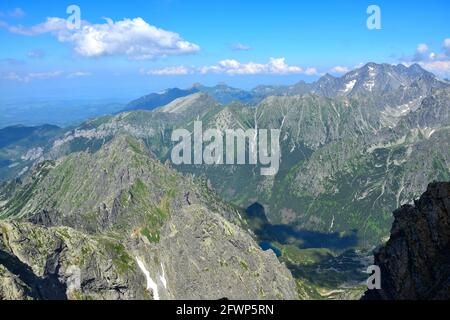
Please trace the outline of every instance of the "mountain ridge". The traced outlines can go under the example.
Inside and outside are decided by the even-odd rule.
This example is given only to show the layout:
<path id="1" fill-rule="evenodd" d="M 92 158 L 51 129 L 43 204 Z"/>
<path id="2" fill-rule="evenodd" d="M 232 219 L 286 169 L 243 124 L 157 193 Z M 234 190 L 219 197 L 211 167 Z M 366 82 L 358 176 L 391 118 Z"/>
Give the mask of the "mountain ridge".
<path id="1" fill-rule="evenodd" d="M 184 112 L 160 112 L 164 107 L 151 111 L 134 111 L 89 121 L 76 129 L 67 132 L 64 138 L 56 140 L 49 154 L 51 160 L 74 150 L 95 150 L 119 133 L 126 133 L 144 140 L 146 146 L 162 162 L 170 161 L 170 151 L 173 143 L 170 139 L 172 130 L 180 127 L 191 130 L 193 120 L 202 120 L 204 127 L 224 129 L 231 128 L 250 129 L 254 128 L 281 129 L 282 133 L 281 147 L 282 153 L 280 171 L 276 177 L 256 177 L 252 168 L 244 166 L 181 166 L 176 168 L 183 172 L 207 176 L 213 186 L 226 200 L 243 207 L 260 200 L 267 209 L 268 217 L 271 222 L 292 224 L 301 229 L 305 228 L 323 232 L 333 227 L 331 231 L 348 232 L 354 227 L 364 226 L 362 242 L 368 245 L 387 235 L 391 220 L 390 211 L 404 201 L 412 201 L 431 179 L 444 178 L 449 170 L 449 154 L 445 151 L 449 106 L 446 99 L 450 89 L 430 89 L 434 82 L 425 88 L 431 92 L 425 97 L 419 92 L 409 96 L 415 104 L 400 108 L 401 112 L 379 107 L 375 102 L 379 95 L 349 96 L 326 97 L 312 93 L 290 96 L 268 96 L 254 107 L 237 103 L 221 106 L 208 93 L 196 93 L 190 96 L 179 98 Z M 368 64 L 362 68 L 368 74 L 372 68 L 387 72 L 396 68 L 401 73 L 412 73 L 411 83 L 416 83 L 426 71 L 413 67 Z M 422 160 L 422 169 L 410 177 L 408 170 L 412 170 Z M 350 210 L 351 214 L 336 216 L 336 208 Z M 389 89 L 385 97 L 392 97 L 393 90 Z M 371 212 L 368 219 L 361 212 Z M 332 82 L 340 78 L 328 77 Z M 249 183 L 257 188 L 246 188 Z M 343 75 L 342 84 L 347 79 Z M 369 171 L 373 178 L 369 179 Z"/>
<path id="2" fill-rule="evenodd" d="M 339 77 L 336 77 L 328 73 L 322 76 L 316 81 L 308 83 L 302 80 L 292 85 L 270 86 L 272 85 L 260 85 L 249 90 L 245 90 L 234 88 L 222 83 L 212 87 L 205 86 L 199 83 L 196 83 L 186 90 L 176 88 L 170 89 L 158 94 L 154 93 L 134 101 L 123 111 L 129 111 L 137 108 L 151 110 L 169 103 L 176 99 L 198 92 L 203 92 L 208 94 L 222 104 L 227 104 L 237 101 L 247 104 L 254 105 L 260 102 L 265 98 L 272 95 L 300 95 L 308 93 L 313 93 L 327 97 L 334 97 L 342 95 L 349 96 L 353 96 L 365 92 L 381 92 L 391 86 L 390 90 L 395 90 L 402 86 L 412 85 L 410 79 L 423 79 L 416 85 L 422 85 L 427 82 L 433 81 L 435 87 L 443 88 L 450 85 L 450 83 L 437 79 L 436 76 L 424 69 L 417 63 L 407 66 L 403 64 L 393 65 L 385 63 L 381 64 L 370 62 L 360 67 L 354 69 Z M 148 101 L 148 106 L 143 105 L 135 108 L 134 104 L 139 105 L 139 101 L 155 99 L 159 97 L 162 101 L 154 104 Z M 382 78 L 376 78 L 379 73 L 384 74 Z"/>
<path id="3" fill-rule="evenodd" d="M 120 135 L 93 153 L 78 152 L 53 162 L 42 162 L 27 179 L 17 184 L 8 194 L 2 193 L 0 231 L 0 263 L 6 267 L 0 268 L 0 294 L 7 297 L 24 294 L 23 298 L 46 298 L 27 294 L 42 286 L 45 294 L 50 279 L 60 279 L 54 283 L 61 285 L 62 298 L 83 299 L 89 297 L 97 299 L 219 299 L 225 297 L 232 299 L 295 299 L 297 295 L 295 282 L 287 269 L 278 261 L 273 253 L 262 251 L 247 231 L 238 210 L 221 201 L 213 192 L 190 177 L 179 173 L 159 162 L 148 153 L 142 143 L 132 137 Z M 75 288 L 71 282 L 71 270 L 80 270 L 81 281 Z M 12 267 L 13 261 L 19 260 L 22 267 L 18 270 Z M 15 280 L 15 276 L 23 274 L 27 270 L 28 277 Z M 85 239 L 86 244 L 79 244 L 80 239 Z M 100 252 L 92 251 L 97 245 Z M 59 265 L 54 270 L 48 266 Z"/>

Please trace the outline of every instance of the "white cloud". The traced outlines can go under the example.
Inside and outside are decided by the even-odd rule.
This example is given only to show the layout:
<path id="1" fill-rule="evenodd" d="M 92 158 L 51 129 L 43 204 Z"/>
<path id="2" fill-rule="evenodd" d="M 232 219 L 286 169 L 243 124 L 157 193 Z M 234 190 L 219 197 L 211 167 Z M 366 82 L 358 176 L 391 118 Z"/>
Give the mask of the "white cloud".
<path id="1" fill-rule="evenodd" d="M 251 62 L 243 64 L 236 60 L 232 59 L 221 60 L 217 65 L 206 66 L 201 68 L 201 73 L 222 73 L 234 75 L 235 74 L 255 74 L 268 73 L 269 69 L 269 64 L 260 64 Z"/>
<path id="2" fill-rule="evenodd" d="M 224 69 L 219 66 L 211 65 L 213 66 L 203 66 L 198 69 L 200 74 L 215 73 L 223 73 Z"/>
<path id="3" fill-rule="evenodd" d="M 151 25 L 141 18 L 130 19 L 126 19 L 115 22 L 110 19 L 106 19 L 106 23 L 100 24 L 93 24 L 83 21 L 80 29 L 71 30 L 67 28 L 66 20 L 60 18 L 52 17 L 41 23 L 31 27 L 15 26 L 6 26 L 10 32 L 27 36 L 34 36 L 46 33 L 51 33 L 61 42 L 69 43 L 73 45 L 75 52 L 84 57 L 95 57 L 123 55 L 136 60 L 152 59 L 169 56 L 195 53 L 200 50 L 199 46 L 182 39 L 180 35 L 174 32 L 164 30 Z"/>
<path id="4" fill-rule="evenodd" d="M 343 66 L 337 66 L 333 67 L 330 71 L 331 73 L 340 74 L 344 74 L 349 72 L 351 70 L 347 67 Z"/>
<path id="5" fill-rule="evenodd" d="M 429 49 L 428 45 L 421 43 L 423 44 L 419 44 L 417 47 L 416 51 L 419 53 L 426 53 Z"/>
<path id="6" fill-rule="evenodd" d="M 29 73 L 24 75 L 20 75 L 14 72 L 11 72 L 5 75 L 3 75 L 2 79 L 21 82 L 27 83 L 32 81 L 33 80 L 45 80 L 49 79 L 56 78 L 62 75 L 64 73 L 61 71 L 54 71 L 52 72 L 39 72 Z"/>
<path id="7" fill-rule="evenodd" d="M 285 63 L 285 58 L 280 58 L 274 59 L 276 58 L 270 58 L 270 61 L 268 65 L 269 71 L 269 73 L 283 74 L 292 73 L 301 73 L 303 69 L 297 66 L 290 66 Z M 307 71 L 310 72 L 312 68 L 308 68 Z"/>
<path id="8" fill-rule="evenodd" d="M 425 62 L 421 62 L 419 63 L 421 66 L 429 71 L 433 72 L 440 75 L 449 75 L 450 73 L 450 60 L 445 60 L 447 61 L 437 61 Z"/>
<path id="9" fill-rule="evenodd" d="M 67 78 L 73 78 L 86 77 L 91 76 L 91 73 L 89 72 L 79 71 L 75 71 L 77 72 L 73 72 L 68 75 Z"/>
<path id="10" fill-rule="evenodd" d="M 59 18 L 53 17 L 49 17 L 45 22 L 35 25 L 31 27 L 25 27 L 20 25 L 14 26 L 6 25 L 6 28 L 12 33 L 13 33 L 25 36 L 35 36 L 46 33 L 55 33 L 55 34 L 59 33 L 68 32 L 66 28 L 66 20 Z"/>
<path id="11" fill-rule="evenodd" d="M 450 48 L 450 38 L 448 38 L 444 40 L 444 47 L 446 48 Z"/>
<path id="12" fill-rule="evenodd" d="M 17 81 L 23 81 L 21 77 L 17 74 L 13 72 L 9 72 L 9 73 L 3 75 L 2 78 L 6 80 Z"/>
<path id="13" fill-rule="evenodd" d="M 450 56 L 450 38 L 448 38 L 444 40 L 444 49 L 447 56 Z"/>
<path id="14" fill-rule="evenodd" d="M 145 70 L 141 70 L 141 74 L 152 75 L 185 75 L 191 73 L 191 70 L 186 67 L 182 66 L 177 66 L 173 67 L 168 67 L 157 69 L 150 70 L 146 71 Z"/>
<path id="15" fill-rule="evenodd" d="M 33 73 L 29 73 L 26 77 L 26 79 L 32 80 L 35 79 L 39 79 L 44 80 L 58 77 L 62 75 L 64 73 L 61 71 L 55 71 L 51 72 L 47 72 Z"/>
<path id="16" fill-rule="evenodd" d="M 276 74 L 278 75 L 293 74 L 317 75 L 318 73 L 316 68 L 308 68 L 304 69 L 298 66 L 293 66 L 289 65 L 285 62 L 285 58 L 270 58 L 269 62 L 265 64 L 252 62 L 242 63 L 234 59 L 225 59 L 220 61 L 216 64 L 197 67 L 190 67 L 180 66 L 166 67 L 161 69 L 147 70 L 140 70 L 141 74 L 154 75 L 182 75 L 196 73 L 204 74 L 213 73 L 217 74 L 240 75 Z"/>
<path id="17" fill-rule="evenodd" d="M 310 76 L 319 74 L 318 73 L 316 68 L 310 68 L 312 67 L 308 68 L 307 68 L 304 73 L 306 74 L 304 75 L 308 75 Z"/>
<path id="18" fill-rule="evenodd" d="M 412 60 L 412 61 L 417 62 L 422 61 L 426 61 L 433 58 L 435 55 L 433 52 L 429 53 L 429 48 L 427 44 L 423 43 L 422 43 L 417 46 L 415 54 Z"/>
<path id="19" fill-rule="evenodd" d="M 232 75 L 243 75 L 266 74 L 289 74 L 302 73 L 305 71 L 300 67 L 287 65 L 284 58 L 270 58 L 269 62 L 265 64 L 251 62 L 247 63 L 242 63 L 236 60 L 232 59 L 221 60 L 218 64 L 214 65 L 201 67 L 199 70 L 201 74 L 210 73 L 222 73 Z M 309 74 L 314 71 L 315 73 L 315 69 L 309 68 L 307 70 Z"/>
<path id="20" fill-rule="evenodd" d="M 407 59 L 403 62 L 405 65 L 409 65 L 413 62 L 417 63 L 427 70 L 441 76 L 448 76 L 450 73 L 450 38 L 446 38 L 443 42 L 442 52 L 439 53 L 431 52 L 429 46 L 423 43 L 417 46 L 415 54 L 413 58 Z"/>
<path id="21" fill-rule="evenodd" d="M 448 39 L 444 39 L 443 43 L 442 52 L 440 53 L 431 52 L 429 46 L 423 43 L 417 46 L 415 54 L 412 59 L 406 59 L 415 62 L 422 62 L 443 61 L 450 60 L 450 38 L 446 38 Z"/>
<path id="22" fill-rule="evenodd" d="M 32 58 L 37 58 L 35 59 L 43 58 L 45 56 L 45 52 L 41 50 L 32 50 L 27 53 L 27 57 Z"/>
<path id="23" fill-rule="evenodd" d="M 231 44 L 231 49 L 237 51 L 248 51 L 252 49 L 251 46 L 240 43 L 236 43 L 232 45 Z"/>
<path id="24" fill-rule="evenodd" d="M 51 71 L 47 72 L 32 72 L 21 74 L 14 72 L 10 72 L 2 75 L 2 79 L 7 80 L 28 83 L 34 80 L 46 80 L 58 78 L 66 74 L 67 74 L 66 78 L 70 79 L 90 76 L 93 75 L 89 72 L 81 71 L 77 71 L 69 73 L 68 74 L 62 71 Z"/>

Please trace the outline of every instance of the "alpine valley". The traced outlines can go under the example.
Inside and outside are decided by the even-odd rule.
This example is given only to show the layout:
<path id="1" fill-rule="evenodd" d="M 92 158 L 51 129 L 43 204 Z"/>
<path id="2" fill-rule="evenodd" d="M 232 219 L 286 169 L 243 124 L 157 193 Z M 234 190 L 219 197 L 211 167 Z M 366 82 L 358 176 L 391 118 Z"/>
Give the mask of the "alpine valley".
<path id="1" fill-rule="evenodd" d="M 225 83 L 209 88 L 198 83 L 185 90 L 175 88 L 145 96 L 129 103 L 122 112 L 88 120 L 74 127 L 64 128 L 48 125 L 37 127 L 9 127 L 0 130 L 0 299 L 355 299 L 362 297 L 366 288 L 367 266 L 373 264 L 372 252 L 377 246 L 395 243 L 390 236 L 394 210 L 419 198 L 433 181 L 450 181 L 450 83 L 414 64 L 410 66 L 369 63 L 340 77 L 325 75 L 313 83 L 300 82 L 290 86 L 259 86 L 249 91 L 228 87 Z M 281 166 L 275 176 L 261 176 L 259 165 L 175 165 L 171 163 L 172 130 L 182 128 L 193 131 L 194 121 L 202 121 L 204 128 L 227 129 L 280 129 Z M 376 259 L 383 260 L 384 255 L 377 254 Z M 384 295 L 394 296 L 391 290 Z"/>

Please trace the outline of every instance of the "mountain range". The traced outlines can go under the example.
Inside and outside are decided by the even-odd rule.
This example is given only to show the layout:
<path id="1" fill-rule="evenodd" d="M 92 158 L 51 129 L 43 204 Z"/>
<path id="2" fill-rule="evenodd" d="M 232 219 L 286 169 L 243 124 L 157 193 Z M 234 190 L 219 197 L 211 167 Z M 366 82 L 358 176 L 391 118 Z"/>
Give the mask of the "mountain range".
<path id="1" fill-rule="evenodd" d="M 412 201 L 433 180 L 444 180 L 448 178 L 449 150 L 448 145 L 449 113 L 449 84 L 417 66 L 404 67 L 370 63 L 340 78 L 326 76 L 311 85 L 300 84 L 283 88 L 285 95 L 268 96 L 253 106 L 238 100 L 225 106 L 216 100 L 217 91 L 201 92 L 178 98 L 153 111 L 139 110 L 91 120 L 66 133 L 64 137 L 56 140 L 47 154 L 52 157 L 88 148 L 94 150 L 120 132 L 125 132 L 143 140 L 161 162 L 169 160 L 171 147 L 170 134 L 174 128 L 192 128 L 193 120 L 201 120 L 204 127 L 226 129 L 240 128 L 245 130 L 251 128 L 281 129 L 281 165 L 279 173 L 273 177 L 260 177 L 253 166 L 181 166 L 177 168 L 183 172 L 206 176 L 214 187 L 228 201 L 244 207 L 258 201 L 265 206 L 270 222 L 293 225 L 300 229 L 347 235 L 356 231 L 361 245 L 367 247 L 375 245 L 388 234 L 392 210 L 402 204 Z M 298 96 L 299 87 L 310 87 L 310 92 Z"/>
<path id="2" fill-rule="evenodd" d="M 326 75 L 313 83 L 300 82 L 291 86 L 260 86 L 248 91 L 232 88 L 222 84 L 211 88 L 196 84 L 187 90 L 173 89 L 143 97 L 130 103 L 123 112 L 93 119 L 71 128 L 3 129 L 14 136 L 0 146 L 0 177 L 4 181 L 0 190 L 0 216 L 4 239 L 16 239 L 13 244 L 4 241 L 0 251 L 10 266 L 19 258 L 24 268 L 0 270 L 0 276 L 13 285 L 7 294 L 37 296 L 48 289 L 39 289 L 43 279 L 72 279 L 67 269 L 74 262 L 87 275 L 78 291 L 70 291 L 71 281 L 63 281 L 62 296 L 121 298 L 144 297 L 145 291 L 139 291 L 147 274 L 156 281 L 157 295 L 164 298 L 185 298 L 196 292 L 199 298 L 238 298 L 243 296 L 261 298 L 354 298 L 362 294 L 364 276 L 361 271 L 370 259 L 370 250 L 387 241 L 393 220 L 392 211 L 420 196 L 431 181 L 450 181 L 450 83 L 440 79 L 416 65 L 408 66 L 369 63 L 340 77 Z M 202 121 L 204 128 L 231 129 L 280 129 L 281 159 L 279 172 L 274 176 L 260 176 L 258 165 L 172 165 L 170 159 L 172 147 L 171 132 L 179 127 L 192 131 L 194 121 Z M 73 238 L 81 233 L 93 246 L 108 243 L 91 264 L 77 263 L 83 253 Z M 107 272 L 90 281 L 95 268 L 111 270 L 112 279 Z M 36 239 L 23 238 L 23 230 L 37 234 Z M 236 277 L 240 278 L 246 289 L 239 293 Z M 179 271 L 194 270 L 185 277 L 176 276 Z M 113 266 L 103 265 L 105 256 L 113 260 Z M 211 284 L 230 285 L 225 291 Z M 23 275 L 14 283 L 14 274 Z M 44 257 L 43 251 L 55 253 Z M 209 255 L 219 252 L 217 259 Z"/>

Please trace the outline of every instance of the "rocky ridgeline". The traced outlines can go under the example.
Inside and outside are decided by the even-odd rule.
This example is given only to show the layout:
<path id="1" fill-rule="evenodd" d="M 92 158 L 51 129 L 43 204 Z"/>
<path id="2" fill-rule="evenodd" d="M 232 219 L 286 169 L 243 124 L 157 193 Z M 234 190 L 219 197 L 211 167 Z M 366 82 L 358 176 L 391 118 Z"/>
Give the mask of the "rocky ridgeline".
<path id="1" fill-rule="evenodd" d="M 128 136 L 118 136 L 95 153 L 82 152 L 38 165 L 27 178 L 9 186 L 8 192 L 3 192 L 4 203 L 0 213 L 0 253 L 0 299 L 222 299 L 295 299 L 297 294 L 295 281 L 286 267 L 279 262 L 272 251 L 262 251 L 249 232 L 245 231 L 245 224 L 236 209 L 223 202 L 210 190 L 190 176 L 180 174 L 154 159 L 141 142 Z"/>
<path id="2" fill-rule="evenodd" d="M 375 264 L 381 268 L 381 290 L 371 290 L 366 292 L 364 299 L 398 299 L 411 300 L 450 299 L 450 183 L 434 183 L 429 185 L 428 189 L 419 200 L 415 201 L 415 205 L 406 205 L 394 212 L 395 220 L 392 228 L 390 240 L 375 255 Z"/>

